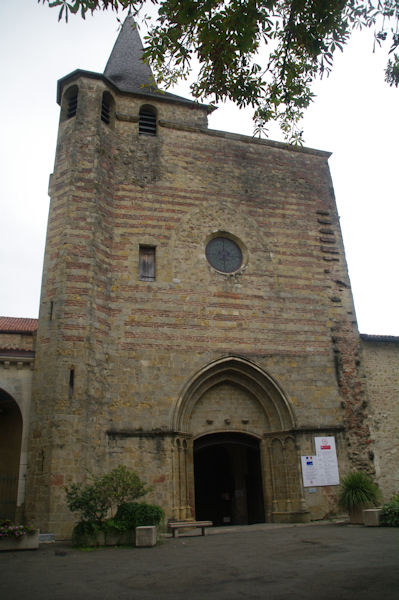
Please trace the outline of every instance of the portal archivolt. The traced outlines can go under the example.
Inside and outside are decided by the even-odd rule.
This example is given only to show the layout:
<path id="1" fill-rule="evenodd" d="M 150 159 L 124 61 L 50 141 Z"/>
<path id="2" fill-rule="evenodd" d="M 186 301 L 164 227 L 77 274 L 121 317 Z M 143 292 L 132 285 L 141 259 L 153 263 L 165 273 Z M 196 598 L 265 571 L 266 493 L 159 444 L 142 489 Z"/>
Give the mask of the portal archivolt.
<path id="1" fill-rule="evenodd" d="M 233 429 L 241 429 L 248 432 L 256 425 L 242 422 L 250 417 L 242 412 L 237 414 L 240 410 L 239 405 L 245 395 L 250 400 L 253 407 L 257 406 L 255 411 L 263 413 L 262 425 L 268 431 L 284 431 L 293 429 L 295 425 L 295 418 L 287 398 L 276 382 L 265 372 L 253 363 L 239 357 L 227 357 L 209 364 L 198 372 L 187 384 L 177 403 L 173 417 L 172 427 L 176 431 L 198 435 L 198 431 L 193 431 L 193 413 L 199 410 L 198 403 L 206 404 L 206 396 L 214 396 L 215 387 L 230 386 L 231 390 L 236 390 L 230 398 L 229 405 L 220 401 L 219 406 L 220 410 L 219 415 L 223 422 L 217 422 L 210 416 L 209 420 L 213 420 L 212 427 L 208 430 L 226 429 L 225 419 L 231 419 L 230 414 L 236 416 L 236 425 Z M 238 426 L 239 419 L 246 427 Z M 209 400 L 209 410 L 213 402 Z M 214 409 L 211 415 L 215 415 Z"/>
<path id="2" fill-rule="evenodd" d="M 222 465 L 222 455 L 230 455 L 231 481 L 243 480 L 246 471 L 259 480 L 262 492 L 264 506 L 261 512 L 267 521 L 303 520 L 304 505 L 299 463 L 295 440 L 295 417 L 288 399 L 276 381 L 255 364 L 240 357 L 226 357 L 209 364 L 198 372 L 189 380 L 175 407 L 172 426 L 175 433 L 174 447 L 174 517 L 180 519 L 196 517 L 195 499 L 201 497 L 201 518 L 206 518 L 206 505 L 212 515 L 211 503 L 205 500 L 204 481 L 212 482 L 215 478 L 205 477 L 206 465 L 212 470 L 212 451 Z M 235 473 L 234 465 L 243 460 L 237 458 L 240 449 L 230 450 L 233 438 L 226 444 L 226 435 L 251 437 L 258 449 L 257 468 L 259 472 L 255 474 L 249 461 Z M 198 463 L 200 439 L 212 439 L 212 444 L 202 455 L 202 460 Z M 223 491 L 226 498 L 228 494 L 236 494 L 241 497 L 245 490 L 232 483 L 229 492 Z M 209 496 L 217 502 L 215 490 L 209 488 Z M 194 471 L 194 450 L 196 454 L 196 475 Z"/>

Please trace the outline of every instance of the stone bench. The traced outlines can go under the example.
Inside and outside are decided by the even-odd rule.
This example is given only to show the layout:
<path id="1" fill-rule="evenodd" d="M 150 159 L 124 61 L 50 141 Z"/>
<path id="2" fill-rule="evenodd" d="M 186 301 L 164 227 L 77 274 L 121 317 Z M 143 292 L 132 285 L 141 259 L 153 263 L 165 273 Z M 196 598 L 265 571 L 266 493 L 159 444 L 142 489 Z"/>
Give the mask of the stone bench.
<path id="1" fill-rule="evenodd" d="M 206 535 L 205 534 L 206 527 L 213 527 L 213 521 L 172 521 L 168 523 L 168 529 L 170 529 L 174 538 L 178 537 L 178 533 L 180 529 L 195 528 L 201 528 L 202 536 Z"/>

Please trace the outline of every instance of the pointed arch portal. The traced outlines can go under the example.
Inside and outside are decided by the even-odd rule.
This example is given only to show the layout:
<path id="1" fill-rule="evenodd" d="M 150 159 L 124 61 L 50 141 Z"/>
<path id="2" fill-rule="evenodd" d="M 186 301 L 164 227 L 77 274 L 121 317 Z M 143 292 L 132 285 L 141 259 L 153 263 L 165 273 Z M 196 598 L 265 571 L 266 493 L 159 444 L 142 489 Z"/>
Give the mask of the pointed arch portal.
<path id="1" fill-rule="evenodd" d="M 283 521 L 304 520 L 305 507 L 295 435 L 296 423 L 295 416 L 289 401 L 282 389 L 274 379 L 257 365 L 243 358 L 230 356 L 218 360 L 204 367 L 189 380 L 176 404 L 172 419 L 172 426 L 176 436 L 174 442 L 174 518 L 182 519 L 195 517 L 202 520 L 211 520 L 216 524 L 240 524 L 267 521 Z"/>

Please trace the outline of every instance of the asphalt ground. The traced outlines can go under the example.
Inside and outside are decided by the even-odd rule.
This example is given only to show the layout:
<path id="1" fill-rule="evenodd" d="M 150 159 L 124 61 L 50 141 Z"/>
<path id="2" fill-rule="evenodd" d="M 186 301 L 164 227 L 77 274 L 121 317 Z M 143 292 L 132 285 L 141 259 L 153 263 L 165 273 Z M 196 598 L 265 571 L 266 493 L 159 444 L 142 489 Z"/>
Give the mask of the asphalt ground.
<path id="1" fill-rule="evenodd" d="M 202 537 L 199 530 L 190 536 L 182 536 L 176 539 L 168 538 L 154 548 L 111 548 L 86 551 L 73 548 L 67 543 L 41 544 L 38 551 L 0 552 L 0 600 L 171 600 L 246 599 L 279 600 L 293 599 L 342 600 L 399 600 L 399 529 L 356 526 L 335 523 L 290 526 L 268 525 L 233 527 L 211 530 L 211 534 Z"/>

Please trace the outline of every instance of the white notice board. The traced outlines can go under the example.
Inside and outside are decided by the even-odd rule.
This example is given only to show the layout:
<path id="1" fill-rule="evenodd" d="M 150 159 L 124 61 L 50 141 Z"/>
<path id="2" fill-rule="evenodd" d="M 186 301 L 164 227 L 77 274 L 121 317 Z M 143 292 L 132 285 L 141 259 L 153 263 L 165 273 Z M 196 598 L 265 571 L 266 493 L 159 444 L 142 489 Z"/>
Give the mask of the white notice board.
<path id="1" fill-rule="evenodd" d="M 339 475 L 336 451 L 335 440 L 334 436 L 328 436 L 324 437 L 319 437 L 315 438 L 316 455 L 310 456 L 302 456 L 301 459 L 303 479 L 303 483 L 304 487 L 313 487 L 339 484 Z"/>
<path id="2" fill-rule="evenodd" d="M 335 441 L 335 439 L 332 435 L 327 437 L 316 437 L 315 442 L 316 452 L 319 459 L 322 463 L 326 481 L 326 485 L 339 485 L 339 475 Z"/>
<path id="3" fill-rule="evenodd" d="M 304 487 L 313 487 L 326 485 L 325 481 L 324 472 L 320 465 L 319 460 L 317 455 L 313 455 L 311 456 L 301 456 L 302 469 L 303 479 L 303 483 Z"/>

